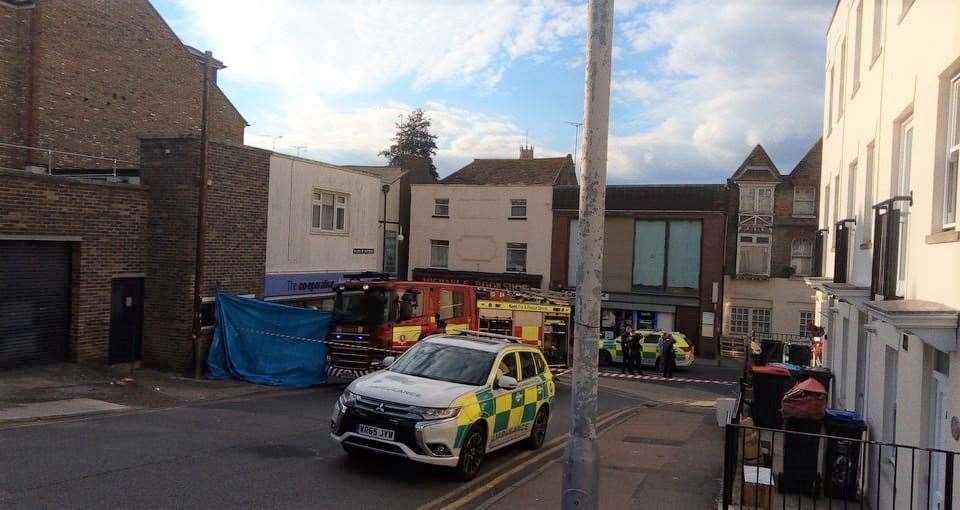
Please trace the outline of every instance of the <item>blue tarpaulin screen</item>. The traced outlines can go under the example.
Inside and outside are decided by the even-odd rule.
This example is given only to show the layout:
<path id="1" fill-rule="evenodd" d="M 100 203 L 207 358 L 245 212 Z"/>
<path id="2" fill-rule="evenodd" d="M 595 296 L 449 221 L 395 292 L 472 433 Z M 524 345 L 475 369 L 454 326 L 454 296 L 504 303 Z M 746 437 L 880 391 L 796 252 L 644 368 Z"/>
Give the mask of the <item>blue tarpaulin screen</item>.
<path id="1" fill-rule="evenodd" d="M 217 325 L 207 359 L 208 377 L 212 379 L 235 378 L 258 384 L 285 386 L 306 386 L 326 383 L 326 344 L 319 341 L 326 339 L 331 313 L 276 304 L 222 293 L 217 296 Z"/>

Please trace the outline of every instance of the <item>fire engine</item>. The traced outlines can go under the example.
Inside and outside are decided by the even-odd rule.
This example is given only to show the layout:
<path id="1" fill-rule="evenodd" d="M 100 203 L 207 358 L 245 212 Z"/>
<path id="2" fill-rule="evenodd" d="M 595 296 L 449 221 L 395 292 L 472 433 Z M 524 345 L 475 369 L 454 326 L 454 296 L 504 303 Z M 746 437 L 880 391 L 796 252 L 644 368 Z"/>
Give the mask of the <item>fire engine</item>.
<path id="1" fill-rule="evenodd" d="M 379 281 L 352 281 L 337 285 L 329 337 L 330 366 L 340 369 L 364 371 L 376 367 L 385 356 L 408 349 L 421 338 L 435 333 L 474 330 L 520 337 L 527 344 L 540 348 L 550 364 L 561 365 L 566 364 L 570 334 L 571 311 L 568 298 L 563 294 L 537 290 L 507 290 L 458 284 L 414 281 L 383 280 Z"/>

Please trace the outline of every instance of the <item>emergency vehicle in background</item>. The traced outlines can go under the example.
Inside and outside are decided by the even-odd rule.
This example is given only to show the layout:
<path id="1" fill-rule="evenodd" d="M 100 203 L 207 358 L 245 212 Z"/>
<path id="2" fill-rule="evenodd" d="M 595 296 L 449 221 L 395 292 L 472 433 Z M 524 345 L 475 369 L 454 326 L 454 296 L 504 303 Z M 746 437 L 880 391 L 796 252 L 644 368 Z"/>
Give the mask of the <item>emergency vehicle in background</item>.
<path id="1" fill-rule="evenodd" d="M 331 367 L 342 370 L 363 371 L 378 367 L 381 360 L 392 353 L 405 351 L 422 338 L 432 334 L 471 330 L 520 337 L 525 344 L 540 348 L 550 365 L 566 365 L 569 350 L 571 309 L 568 298 L 563 294 L 538 290 L 508 290 L 457 284 L 383 279 L 378 281 L 353 281 L 337 285 L 328 342 Z"/>

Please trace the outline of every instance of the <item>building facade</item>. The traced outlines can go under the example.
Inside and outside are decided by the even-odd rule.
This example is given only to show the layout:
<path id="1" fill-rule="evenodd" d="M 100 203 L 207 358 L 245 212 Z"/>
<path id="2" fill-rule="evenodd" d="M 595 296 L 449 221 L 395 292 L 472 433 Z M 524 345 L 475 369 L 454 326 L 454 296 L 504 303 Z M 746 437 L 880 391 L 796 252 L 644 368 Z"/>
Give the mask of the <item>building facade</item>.
<path id="1" fill-rule="evenodd" d="M 415 280 L 459 283 L 492 286 L 548 288 L 549 280 L 554 186 L 577 182 L 571 156 L 556 158 L 534 158 L 531 147 L 521 152 L 521 159 L 478 159 L 436 184 L 417 184 L 412 186 L 411 201 L 410 277 Z"/>
<path id="2" fill-rule="evenodd" d="M 198 136 L 200 129 L 203 70 L 194 50 L 184 45 L 147 0 L 135 0 L 118 5 L 87 0 L 33 0 L 12 6 L 0 1 L 0 143 L 52 149 L 118 159 L 121 167 L 136 166 L 141 137 Z M 216 71 L 224 67 L 220 61 L 211 62 L 210 113 L 210 140 L 242 145 L 246 122 L 216 84 Z M 0 167 L 19 168 L 29 165 L 48 166 L 48 152 L 0 146 Z M 55 168 L 112 168 L 112 161 L 59 155 L 50 164 Z"/>
<path id="3" fill-rule="evenodd" d="M 607 186 L 602 293 L 602 334 L 609 337 L 618 335 L 627 325 L 635 328 L 682 332 L 690 339 L 698 355 L 713 356 L 717 348 L 724 271 L 725 229 L 728 206 L 727 187 L 722 185 L 665 185 L 661 186 Z M 576 239 L 579 205 L 579 187 L 568 186 L 555 188 L 550 282 L 551 287 L 558 290 L 574 290 L 576 285 L 579 250 Z"/>
<path id="4" fill-rule="evenodd" d="M 333 286 L 344 281 L 344 275 L 381 270 L 383 240 L 380 220 L 383 198 L 381 176 L 375 173 L 274 153 L 270 156 L 269 189 L 269 210 L 267 226 L 265 295 L 268 299 L 304 303 L 324 309 L 332 306 Z M 392 201 L 388 195 L 387 205 L 398 205 L 397 196 Z M 397 213 L 395 208 L 386 215 L 395 217 Z"/>
<path id="5" fill-rule="evenodd" d="M 724 337 L 738 338 L 775 333 L 809 336 L 809 324 L 813 321 L 814 305 L 813 294 L 803 279 L 816 273 L 817 203 L 819 191 L 821 145 L 819 140 L 789 173 L 782 175 L 762 146 L 757 145 L 728 181 L 730 209 L 727 228 L 727 268 L 723 283 Z"/>
<path id="6" fill-rule="evenodd" d="M 953 0 L 935 2 L 903 0 L 839 0 L 827 34 L 826 77 L 820 227 L 827 232 L 824 254 L 826 280 L 810 280 L 817 292 L 817 318 L 826 330 L 826 362 L 836 374 L 834 405 L 863 412 L 873 440 L 956 451 L 960 449 L 960 369 L 958 365 L 958 315 L 960 311 L 960 235 L 957 228 L 957 177 L 960 139 L 960 2 Z M 869 475 L 871 507 L 925 506 L 928 496 L 933 508 L 943 508 L 946 466 L 936 458 L 917 472 L 917 490 L 892 492 L 893 469 L 871 462 Z M 911 475 L 900 468 L 901 481 Z M 960 482 L 955 473 L 954 488 Z"/>

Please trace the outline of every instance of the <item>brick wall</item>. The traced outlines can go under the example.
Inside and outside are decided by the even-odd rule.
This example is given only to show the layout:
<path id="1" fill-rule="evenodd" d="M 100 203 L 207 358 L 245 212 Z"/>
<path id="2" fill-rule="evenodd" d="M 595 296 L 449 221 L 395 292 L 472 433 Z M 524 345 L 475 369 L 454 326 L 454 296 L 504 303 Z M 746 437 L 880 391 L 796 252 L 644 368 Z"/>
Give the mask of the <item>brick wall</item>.
<path id="1" fill-rule="evenodd" d="M 139 137 L 180 136 L 199 133 L 203 70 L 147 0 L 40 0 L 32 11 L 36 25 L 37 48 L 34 73 L 34 125 L 27 140 L 30 144 L 95 155 L 120 158 L 135 163 L 139 160 Z M 216 85 L 211 85 L 211 139 L 242 144 L 245 122 Z M 111 164 L 94 160 L 73 160 L 64 158 L 55 160 L 55 166 L 105 167 Z M 36 163 L 46 162 L 42 154 L 34 154 Z M 8 119 L 0 118 L 5 126 Z"/>
<path id="2" fill-rule="evenodd" d="M 193 283 L 195 264 L 198 189 L 197 185 L 200 173 L 200 142 L 194 138 L 146 139 L 141 144 L 141 173 L 144 184 L 149 185 L 151 210 L 150 225 L 151 241 L 144 330 L 144 363 L 160 368 L 183 371 L 192 366 L 192 344 Z M 217 290 L 262 296 L 265 263 L 269 152 L 258 149 L 211 143 L 209 151 L 209 177 L 212 184 L 208 189 L 206 224 L 206 268 L 202 295 L 213 296 Z"/>
<path id="3" fill-rule="evenodd" d="M 23 145 L 25 141 L 23 130 L 27 87 L 29 78 L 30 32 L 30 11 L 23 9 L 0 8 L 0 142 Z M 0 167 L 21 168 L 24 158 L 23 152 L 0 147 Z"/>
<path id="4" fill-rule="evenodd" d="M 144 273 L 147 269 L 147 216 L 148 204 L 147 189 L 138 185 L 95 183 L 60 177 L 30 174 L 20 171 L 0 170 L 0 178 L 4 185 L 0 187 L 0 235 L 33 238 L 40 236 L 74 236 L 82 239 L 72 243 L 73 257 L 71 340 L 69 347 L 69 359 L 83 363 L 104 364 L 108 353 L 112 276 L 124 273 Z"/>

